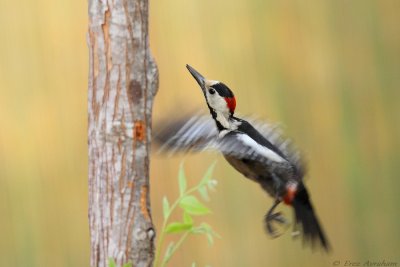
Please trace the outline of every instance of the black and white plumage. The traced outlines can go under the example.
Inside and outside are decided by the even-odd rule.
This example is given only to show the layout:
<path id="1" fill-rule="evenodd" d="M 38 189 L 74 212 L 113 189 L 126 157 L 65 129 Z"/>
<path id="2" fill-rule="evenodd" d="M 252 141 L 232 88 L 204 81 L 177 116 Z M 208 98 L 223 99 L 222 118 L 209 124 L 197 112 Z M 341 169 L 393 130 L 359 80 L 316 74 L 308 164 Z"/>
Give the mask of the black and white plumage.
<path id="1" fill-rule="evenodd" d="M 294 148 L 289 139 L 283 137 L 278 126 L 265 123 L 253 118 L 245 118 L 240 119 L 232 116 L 231 121 L 236 129 L 232 131 L 224 130 L 219 132 L 212 118 L 208 115 L 193 115 L 188 118 L 184 118 L 178 119 L 166 126 L 156 136 L 157 141 L 162 144 L 160 151 L 165 151 L 170 154 L 181 152 L 219 151 L 227 158 L 232 160 L 238 158 L 247 161 L 251 161 L 258 162 L 267 168 L 273 168 L 275 173 L 281 172 L 284 175 L 292 175 L 286 179 L 288 180 L 292 179 L 301 180 L 304 169 L 304 165 L 301 160 L 300 153 Z M 258 173 L 249 173 L 248 170 L 244 176 L 257 181 Z M 269 190 L 270 194 L 274 194 L 274 190 Z"/>
<path id="2" fill-rule="evenodd" d="M 169 153 L 184 152 L 196 152 L 212 150 L 221 152 L 227 161 L 238 171 L 248 178 L 258 183 L 271 197 L 275 199 L 275 203 L 265 217 L 267 232 L 276 237 L 276 232 L 271 222 L 285 224 L 287 220 L 279 213 L 273 213 L 276 206 L 282 201 L 295 209 L 295 223 L 300 226 L 305 240 L 313 245 L 320 244 L 325 250 L 330 248 L 311 204 L 308 193 L 303 183 L 305 168 L 299 152 L 294 148 L 289 139 L 283 137 L 278 127 L 250 118 L 239 118 L 234 116 L 236 100 L 231 90 L 224 84 L 220 82 L 207 80 L 199 73 L 187 64 L 188 69 L 200 86 L 202 90 L 212 116 L 199 115 L 178 119 L 165 127 L 157 134 L 156 139 L 161 145 L 161 149 Z"/>

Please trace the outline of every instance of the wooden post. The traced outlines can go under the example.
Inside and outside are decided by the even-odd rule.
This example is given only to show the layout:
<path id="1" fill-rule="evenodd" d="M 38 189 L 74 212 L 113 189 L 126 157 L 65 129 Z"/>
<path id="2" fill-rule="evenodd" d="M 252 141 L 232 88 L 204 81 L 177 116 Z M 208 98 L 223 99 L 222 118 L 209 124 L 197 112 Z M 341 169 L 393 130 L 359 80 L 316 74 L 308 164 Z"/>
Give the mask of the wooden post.
<path id="1" fill-rule="evenodd" d="M 135 267 L 152 266 L 154 254 L 154 242 L 155 233 L 151 218 L 149 196 L 149 150 L 151 134 L 151 117 L 153 101 L 158 85 L 158 74 L 155 62 L 150 53 L 148 39 L 148 0 L 89 0 L 89 23 L 88 42 L 90 58 L 88 101 L 89 194 L 89 215 L 91 246 L 91 267 L 107 267 L 109 259 L 114 259 L 118 266 L 131 262 Z"/>

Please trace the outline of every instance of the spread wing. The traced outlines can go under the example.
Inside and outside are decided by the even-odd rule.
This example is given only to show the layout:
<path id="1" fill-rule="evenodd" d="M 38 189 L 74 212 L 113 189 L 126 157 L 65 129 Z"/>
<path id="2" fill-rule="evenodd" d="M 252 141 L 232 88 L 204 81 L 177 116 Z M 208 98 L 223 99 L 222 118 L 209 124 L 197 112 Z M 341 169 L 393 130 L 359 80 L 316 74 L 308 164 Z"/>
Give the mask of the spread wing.
<path id="1" fill-rule="evenodd" d="M 231 132 L 220 138 L 214 120 L 208 115 L 192 115 L 168 123 L 160 130 L 156 130 L 155 141 L 160 147 L 159 151 L 171 154 L 182 152 L 197 152 L 207 150 L 219 151 L 226 155 L 232 155 L 241 158 L 269 163 L 273 162 L 285 164 L 288 162 L 296 167 L 297 170 L 304 173 L 305 168 L 299 152 L 293 145 L 290 139 L 284 137 L 278 125 L 269 124 L 257 119 L 249 117 L 244 119 L 250 123 L 272 146 L 264 146 L 259 144 L 247 135 L 237 131 Z"/>
<path id="2" fill-rule="evenodd" d="M 170 154 L 181 152 L 196 152 L 209 149 L 210 144 L 214 143 L 218 136 L 218 132 L 214 121 L 209 116 L 201 115 L 192 116 L 183 118 L 170 122 L 160 130 L 156 130 L 155 141 L 160 147 L 159 152 L 167 152 Z"/>

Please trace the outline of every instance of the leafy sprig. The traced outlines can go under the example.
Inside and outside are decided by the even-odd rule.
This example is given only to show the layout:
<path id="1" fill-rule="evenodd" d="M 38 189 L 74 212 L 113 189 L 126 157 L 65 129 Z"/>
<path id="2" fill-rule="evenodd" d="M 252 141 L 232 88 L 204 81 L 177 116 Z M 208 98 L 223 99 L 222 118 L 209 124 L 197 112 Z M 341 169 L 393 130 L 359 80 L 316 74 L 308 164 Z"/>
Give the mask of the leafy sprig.
<path id="1" fill-rule="evenodd" d="M 187 180 L 184 171 L 183 164 L 181 164 L 178 176 L 179 196 L 171 205 L 166 197 L 163 198 L 163 223 L 161 229 L 159 230 L 160 236 L 157 244 L 155 264 L 153 265 L 157 267 L 160 260 L 161 249 L 166 235 L 171 234 L 179 234 L 181 235 L 177 242 L 170 242 L 168 245 L 163 258 L 159 266 L 161 267 L 165 267 L 175 253 L 182 245 L 189 235 L 194 234 L 201 234 L 206 236 L 210 245 L 212 245 L 214 241 L 214 237 L 219 237 L 219 236 L 208 223 L 202 222 L 198 224 L 195 223 L 193 216 L 200 216 L 210 214 L 211 210 L 199 200 L 199 198 L 194 195 L 197 192 L 201 199 L 205 201 L 209 201 L 209 190 L 214 190 L 217 184 L 216 180 L 212 179 L 212 175 L 215 164 L 214 162 L 208 169 L 198 184 L 191 188 L 187 188 Z M 183 214 L 181 221 L 170 222 L 171 215 L 176 211 L 178 207 L 182 210 Z"/>
<path id="2" fill-rule="evenodd" d="M 113 258 L 109 258 L 108 267 L 117 267 L 117 265 Z M 126 263 L 121 267 L 132 267 L 132 264 L 130 263 Z"/>

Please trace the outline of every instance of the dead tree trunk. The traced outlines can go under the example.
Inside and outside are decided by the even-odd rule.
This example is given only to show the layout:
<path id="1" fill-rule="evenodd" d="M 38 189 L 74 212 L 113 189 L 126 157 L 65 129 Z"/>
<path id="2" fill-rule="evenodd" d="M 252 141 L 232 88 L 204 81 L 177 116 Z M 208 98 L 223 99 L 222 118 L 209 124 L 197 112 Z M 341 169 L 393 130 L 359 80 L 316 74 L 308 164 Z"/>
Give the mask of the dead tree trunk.
<path id="1" fill-rule="evenodd" d="M 113 258 L 118 266 L 131 261 L 135 267 L 152 265 L 154 253 L 153 241 L 155 234 L 151 220 L 149 196 L 149 149 L 151 133 L 151 118 L 153 99 L 157 91 L 158 75 L 156 65 L 150 53 L 148 41 L 148 0 L 89 0 L 89 25 L 88 42 L 90 57 L 89 90 L 88 97 L 89 193 L 89 216 L 91 243 L 91 267 L 107 267 L 109 259 Z"/>

